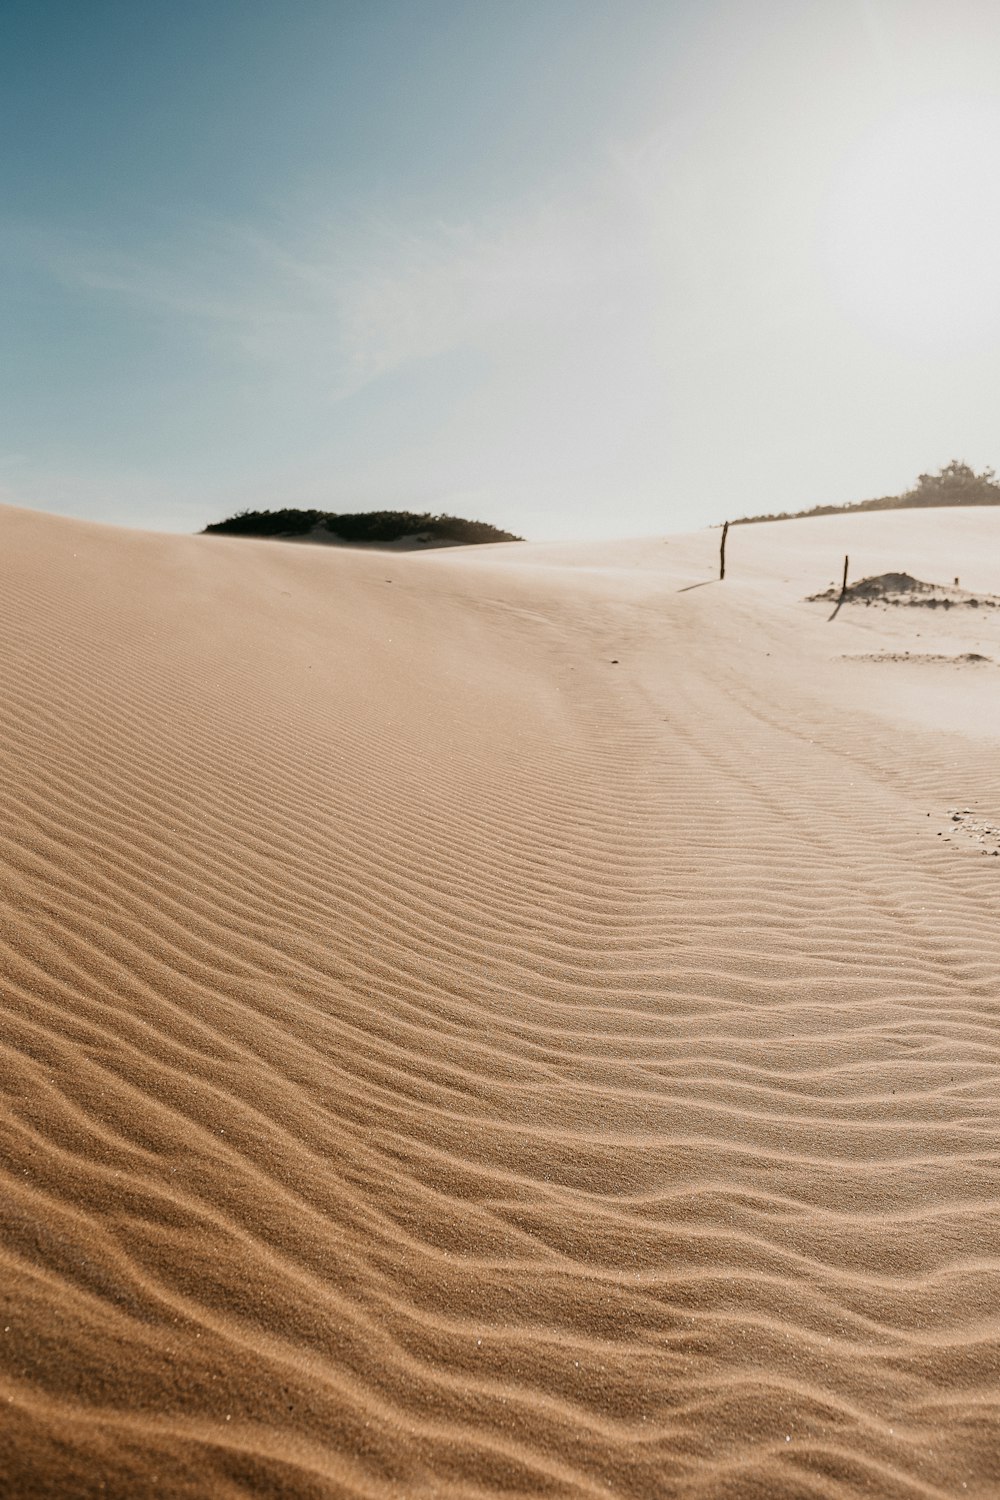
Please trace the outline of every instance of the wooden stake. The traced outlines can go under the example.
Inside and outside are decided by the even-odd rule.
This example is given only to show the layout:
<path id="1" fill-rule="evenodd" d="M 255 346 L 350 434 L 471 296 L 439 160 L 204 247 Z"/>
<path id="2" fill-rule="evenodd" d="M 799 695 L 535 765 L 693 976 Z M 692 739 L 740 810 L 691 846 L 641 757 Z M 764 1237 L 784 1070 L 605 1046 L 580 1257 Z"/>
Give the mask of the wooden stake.
<path id="1" fill-rule="evenodd" d="M 849 557 L 845 554 L 841 594 L 841 599 L 845 594 L 847 589 L 848 575 Z"/>
<path id="2" fill-rule="evenodd" d="M 725 575 L 725 551 L 727 535 L 730 523 L 727 520 L 724 524 L 722 531 L 720 551 L 720 580 L 724 579 Z"/>

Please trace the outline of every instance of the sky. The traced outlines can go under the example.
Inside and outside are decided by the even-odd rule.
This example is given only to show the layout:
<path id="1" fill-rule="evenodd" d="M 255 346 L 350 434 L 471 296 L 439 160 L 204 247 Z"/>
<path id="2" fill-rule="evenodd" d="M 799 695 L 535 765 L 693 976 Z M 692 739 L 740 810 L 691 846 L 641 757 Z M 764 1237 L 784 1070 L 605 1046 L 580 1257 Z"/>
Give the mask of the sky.
<path id="1" fill-rule="evenodd" d="M 243 508 L 405 509 L 469 515 L 538 539 L 652 534 L 693 529 L 731 517 L 896 494 L 954 458 L 1000 468 L 1000 6 L 989 0 L 296 0 L 3 0 L 0 28 L 0 501 L 118 524 L 190 532 Z"/>

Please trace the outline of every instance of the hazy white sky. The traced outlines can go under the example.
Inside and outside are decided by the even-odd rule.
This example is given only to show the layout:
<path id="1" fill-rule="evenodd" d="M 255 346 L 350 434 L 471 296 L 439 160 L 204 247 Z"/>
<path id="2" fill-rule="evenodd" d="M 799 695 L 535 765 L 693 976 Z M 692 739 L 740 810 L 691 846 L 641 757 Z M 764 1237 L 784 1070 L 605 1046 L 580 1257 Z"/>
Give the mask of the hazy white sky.
<path id="1" fill-rule="evenodd" d="M 192 530 L 245 506 L 454 510 L 534 536 L 597 536 L 685 529 L 729 516 L 895 493 L 953 457 L 1000 466 L 1000 6 L 983 0 L 614 0 L 351 0 L 184 0 L 158 7 L 122 0 L 7 0 L 0 71 L 0 111 L 7 148 L 0 170 L 0 499 L 149 528 Z"/>

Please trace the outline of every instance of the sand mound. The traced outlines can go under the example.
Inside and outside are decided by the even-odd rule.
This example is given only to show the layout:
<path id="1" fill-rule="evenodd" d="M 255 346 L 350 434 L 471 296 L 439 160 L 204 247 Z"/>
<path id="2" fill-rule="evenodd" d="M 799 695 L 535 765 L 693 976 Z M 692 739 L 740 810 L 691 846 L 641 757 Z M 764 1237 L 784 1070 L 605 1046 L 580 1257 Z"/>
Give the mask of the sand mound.
<path id="1" fill-rule="evenodd" d="M 905 573 L 889 572 L 859 580 L 842 591 L 838 586 L 832 585 L 822 592 L 809 596 L 809 601 L 834 600 L 846 603 L 857 602 L 928 607 L 930 608 L 960 606 L 995 608 L 1000 607 L 1000 598 L 989 595 L 979 595 L 957 587 L 925 582 Z"/>
<path id="2" fill-rule="evenodd" d="M 997 1494 L 1000 1253 L 1000 867 L 949 814 L 1000 827 L 992 673 L 963 673 L 942 733 L 926 688 L 884 686 L 839 658 L 845 649 L 905 649 L 921 620 L 866 610 L 831 623 L 799 601 L 844 539 L 817 521 L 738 529 L 726 584 L 710 586 L 718 535 L 574 548 L 475 549 L 393 557 L 219 538 L 151 537 L 6 509 L 0 617 L 0 847 L 5 895 L 0 957 L 3 1070 L 0 1292 L 0 1473 L 11 1496 L 508 1496 L 915 1497 Z M 956 572 L 987 575 L 996 519 L 947 516 Z M 851 518 L 877 568 L 916 517 Z M 998 653 L 993 638 L 954 635 L 949 649 Z M 941 553 L 943 534 L 923 531 L 912 555 Z"/>
<path id="3" fill-rule="evenodd" d="M 935 586 L 917 579 L 906 573 L 890 572 L 861 580 L 847 588 L 845 595 L 856 598 L 883 598 L 901 595 L 909 596 L 918 595 L 925 595 L 933 592 Z"/>

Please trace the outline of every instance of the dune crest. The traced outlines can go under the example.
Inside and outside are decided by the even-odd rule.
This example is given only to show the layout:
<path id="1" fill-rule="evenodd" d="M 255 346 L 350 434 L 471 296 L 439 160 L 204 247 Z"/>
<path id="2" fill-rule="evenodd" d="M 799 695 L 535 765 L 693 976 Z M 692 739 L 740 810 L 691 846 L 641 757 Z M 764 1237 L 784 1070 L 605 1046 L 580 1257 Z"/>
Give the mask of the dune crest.
<path id="1" fill-rule="evenodd" d="M 718 534 L 599 545 L 490 547 L 398 556 L 126 532 L 5 508 L 1 614 L 0 845 L 5 893 L 0 949 L 4 1101 L 0 1116 L 0 1471 L 13 1496 L 506 1496 L 917 1497 L 997 1494 L 1000 1270 L 1000 863 L 955 828 L 1000 827 L 994 673 L 893 659 L 1000 655 L 1000 626 L 989 611 L 830 611 L 810 602 L 848 550 L 866 574 L 905 570 L 999 593 L 1000 514 L 893 512 L 734 529 L 724 585 L 712 584 Z"/>

